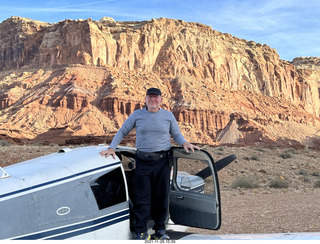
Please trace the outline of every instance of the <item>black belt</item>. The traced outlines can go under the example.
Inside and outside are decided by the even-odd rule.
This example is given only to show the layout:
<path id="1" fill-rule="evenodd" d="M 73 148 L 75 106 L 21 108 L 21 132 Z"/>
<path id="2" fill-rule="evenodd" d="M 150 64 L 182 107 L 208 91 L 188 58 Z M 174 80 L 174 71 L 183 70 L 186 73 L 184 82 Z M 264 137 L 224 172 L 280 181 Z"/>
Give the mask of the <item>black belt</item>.
<path id="1" fill-rule="evenodd" d="M 153 152 L 145 152 L 138 149 L 135 151 L 143 153 L 166 153 L 170 151 L 171 150 L 164 150 Z"/>
<path id="2" fill-rule="evenodd" d="M 157 161 L 164 158 L 168 155 L 169 150 L 158 151 L 154 152 L 145 152 L 138 150 L 136 151 L 136 155 L 140 160 L 149 161 Z"/>

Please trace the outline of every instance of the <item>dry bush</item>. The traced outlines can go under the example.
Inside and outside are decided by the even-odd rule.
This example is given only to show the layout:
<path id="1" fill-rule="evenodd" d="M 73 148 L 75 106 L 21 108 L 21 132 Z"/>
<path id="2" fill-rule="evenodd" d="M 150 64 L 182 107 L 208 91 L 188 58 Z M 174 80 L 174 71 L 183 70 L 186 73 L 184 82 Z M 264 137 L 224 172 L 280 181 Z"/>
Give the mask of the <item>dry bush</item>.
<path id="1" fill-rule="evenodd" d="M 319 180 L 314 183 L 314 188 L 320 188 L 320 180 Z"/>
<path id="2" fill-rule="evenodd" d="M 289 186 L 289 182 L 287 180 L 279 178 L 275 178 L 271 180 L 270 185 L 271 188 L 288 188 Z"/>
<path id="3" fill-rule="evenodd" d="M 254 188 L 258 188 L 259 186 L 259 184 L 255 178 L 251 176 L 244 176 L 236 179 L 231 183 L 231 187 L 232 189 L 243 188 L 251 189 Z"/>

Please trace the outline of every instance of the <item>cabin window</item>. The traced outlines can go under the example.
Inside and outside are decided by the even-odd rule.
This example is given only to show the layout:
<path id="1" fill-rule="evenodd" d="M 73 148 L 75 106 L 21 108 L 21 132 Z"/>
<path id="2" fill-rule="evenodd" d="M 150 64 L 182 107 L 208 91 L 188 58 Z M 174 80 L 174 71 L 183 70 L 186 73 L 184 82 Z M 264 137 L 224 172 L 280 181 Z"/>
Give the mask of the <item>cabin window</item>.
<path id="1" fill-rule="evenodd" d="M 126 195 L 125 184 L 121 168 L 115 169 L 100 177 L 94 181 L 90 185 L 91 189 L 95 197 L 99 210 L 115 205 L 122 202 L 126 201 Z"/>

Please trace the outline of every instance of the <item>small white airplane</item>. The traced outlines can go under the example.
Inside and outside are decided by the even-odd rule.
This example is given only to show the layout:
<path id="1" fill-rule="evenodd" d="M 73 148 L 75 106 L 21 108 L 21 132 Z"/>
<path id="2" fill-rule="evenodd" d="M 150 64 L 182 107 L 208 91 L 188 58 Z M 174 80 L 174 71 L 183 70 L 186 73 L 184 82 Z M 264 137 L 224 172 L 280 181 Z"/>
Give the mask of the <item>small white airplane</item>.
<path id="1" fill-rule="evenodd" d="M 133 239 L 132 228 L 133 221 L 130 197 L 132 193 L 133 179 L 135 168 L 135 148 L 127 147 L 118 147 L 116 151 L 117 159 L 101 157 L 99 152 L 106 149 L 106 145 L 61 149 L 56 153 L 8 166 L 0 169 L 0 239 L 25 240 L 43 239 L 50 240 L 70 239 L 93 240 L 99 239 L 106 240 L 118 240 Z M 184 233 L 186 226 L 190 226 L 218 230 L 221 225 L 220 191 L 217 172 L 235 159 L 235 155 L 230 155 L 215 163 L 209 153 L 203 150 L 188 154 L 181 148 L 173 147 L 170 153 L 170 161 L 173 166 L 172 169 L 168 229 L 181 231 L 172 232 L 172 238 L 183 239 L 218 239 L 242 237 L 226 235 L 207 236 Z M 152 220 L 150 220 L 150 233 L 152 234 Z"/>

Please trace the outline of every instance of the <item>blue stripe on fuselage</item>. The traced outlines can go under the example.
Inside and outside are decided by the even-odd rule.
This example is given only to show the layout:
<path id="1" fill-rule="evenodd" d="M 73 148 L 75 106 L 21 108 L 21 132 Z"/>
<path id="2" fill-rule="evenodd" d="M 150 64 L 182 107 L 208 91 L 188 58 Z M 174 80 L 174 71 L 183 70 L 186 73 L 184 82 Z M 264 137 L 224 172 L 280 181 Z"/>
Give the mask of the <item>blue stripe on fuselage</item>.
<path id="1" fill-rule="evenodd" d="M 129 219 L 129 210 L 127 209 L 120 212 L 92 220 L 89 220 L 83 223 L 76 224 L 62 227 L 57 229 L 45 231 L 40 233 L 32 234 L 21 237 L 15 238 L 12 240 L 28 240 L 43 239 L 47 239 L 58 240 L 65 239 L 80 235 L 94 231 Z"/>

